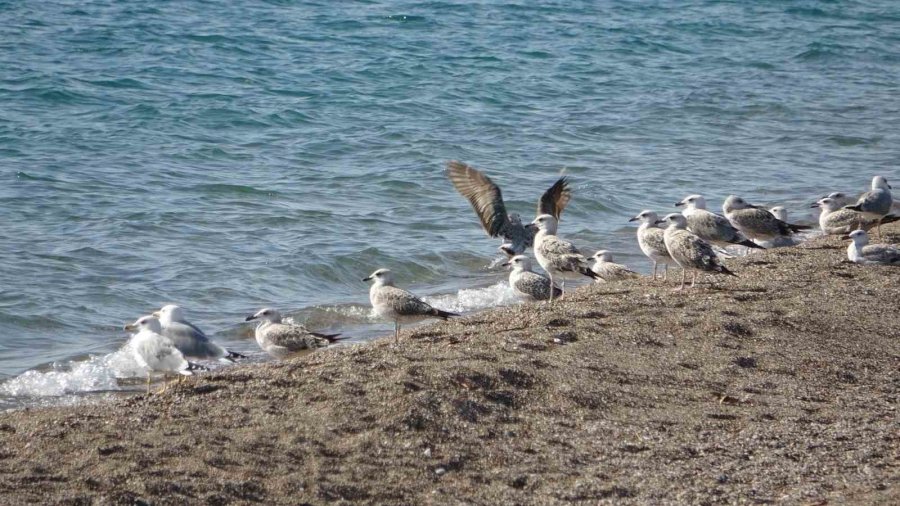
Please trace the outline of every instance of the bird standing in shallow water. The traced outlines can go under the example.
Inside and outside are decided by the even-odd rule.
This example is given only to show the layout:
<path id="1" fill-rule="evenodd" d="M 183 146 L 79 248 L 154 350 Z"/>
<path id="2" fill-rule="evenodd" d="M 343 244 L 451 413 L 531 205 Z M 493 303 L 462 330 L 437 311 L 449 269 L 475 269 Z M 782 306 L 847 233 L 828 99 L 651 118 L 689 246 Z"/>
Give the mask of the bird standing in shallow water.
<path id="1" fill-rule="evenodd" d="M 130 342 L 134 358 L 139 365 L 147 369 L 147 393 L 150 393 L 151 373 L 156 372 L 162 372 L 164 376 L 164 385 L 160 392 L 165 391 L 168 386 L 167 380 L 169 372 L 184 375 L 192 375 L 194 370 L 207 370 L 203 367 L 187 361 L 170 339 L 162 335 L 162 327 L 158 319 L 154 316 L 145 316 L 138 319 L 133 323 L 124 326 L 124 330 L 135 333 Z"/>

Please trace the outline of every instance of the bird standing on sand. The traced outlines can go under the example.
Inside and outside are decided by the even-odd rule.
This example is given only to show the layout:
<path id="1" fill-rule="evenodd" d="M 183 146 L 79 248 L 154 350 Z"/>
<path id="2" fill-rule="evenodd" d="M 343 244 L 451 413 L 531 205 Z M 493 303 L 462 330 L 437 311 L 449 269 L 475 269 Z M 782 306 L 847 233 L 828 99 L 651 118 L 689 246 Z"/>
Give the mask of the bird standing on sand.
<path id="1" fill-rule="evenodd" d="M 206 370 L 202 366 L 187 361 L 170 339 L 162 335 L 162 327 L 159 320 L 151 314 L 137 319 L 134 323 L 123 326 L 125 331 L 136 332 L 130 343 L 134 357 L 138 364 L 147 369 L 147 393 L 150 393 L 151 372 L 162 372 L 164 376 L 164 385 L 160 392 L 164 391 L 168 386 L 167 379 L 170 372 L 182 375 L 192 375 L 194 370 Z"/>
<path id="2" fill-rule="evenodd" d="M 736 227 L 731 224 L 727 218 L 707 210 L 705 198 L 700 195 L 690 195 L 674 205 L 678 207 L 685 206 L 682 215 L 686 218 L 688 230 L 709 243 L 722 247 L 726 247 L 730 245 L 739 245 L 758 249 L 762 247 L 744 237 Z"/>
<path id="3" fill-rule="evenodd" d="M 855 230 L 848 235 L 852 241 L 849 246 L 847 251 L 849 260 L 855 263 L 870 265 L 900 265 L 900 250 L 895 245 L 879 244 L 868 245 L 869 239 L 868 234 L 863 230 Z"/>
<path id="4" fill-rule="evenodd" d="M 558 222 L 552 215 L 542 214 L 535 218 L 533 223 L 538 229 L 534 239 L 534 250 L 537 261 L 547 273 L 552 285 L 555 276 L 562 278 L 561 291 L 564 295 L 566 277 L 574 277 L 587 276 L 593 279 L 600 277 L 588 267 L 586 259 L 572 243 L 561 239 L 556 236 Z M 550 296 L 549 303 L 553 301 L 554 297 Z"/>
<path id="5" fill-rule="evenodd" d="M 278 359 L 283 359 L 295 353 L 326 347 L 340 340 L 340 334 L 324 334 L 312 332 L 302 325 L 283 323 L 280 312 L 271 308 L 265 308 L 252 315 L 246 317 L 245 321 L 260 320 L 259 324 L 255 330 L 255 338 L 261 349 Z"/>
<path id="6" fill-rule="evenodd" d="M 458 192 L 469 201 L 478 216 L 485 231 L 490 237 L 503 237 L 504 243 L 501 250 L 509 256 L 523 254 L 527 248 L 532 246 L 535 233 L 534 227 L 523 224 L 520 215 L 507 212 L 500 188 L 487 176 L 472 167 L 457 161 L 449 161 L 447 169 L 447 176 Z M 566 177 L 561 177 L 543 194 L 538 202 L 537 214 L 549 214 L 558 220 L 571 197 L 571 193 Z"/>
<path id="7" fill-rule="evenodd" d="M 515 255 L 503 266 L 512 266 L 509 278 L 509 282 L 510 286 L 517 295 L 527 300 L 541 301 L 550 299 L 551 295 L 557 297 L 561 296 L 562 292 L 558 287 L 551 285 L 550 279 L 540 274 L 533 272 L 530 259 L 526 256 L 522 255 Z"/>
<path id="8" fill-rule="evenodd" d="M 638 278 L 639 274 L 631 270 L 625 266 L 614 262 L 612 253 L 607 250 L 599 250 L 591 257 L 595 262 L 591 270 L 598 275 L 597 281 L 603 281 L 607 282 Z"/>
<path id="9" fill-rule="evenodd" d="M 639 246 L 642 252 L 652 261 L 653 267 L 653 279 L 656 279 L 658 263 L 662 263 L 665 268 L 663 281 L 667 281 L 667 274 L 669 265 L 677 265 L 669 254 L 664 242 L 664 231 L 657 227 L 658 217 L 656 212 L 645 210 L 629 220 L 631 222 L 640 220 L 641 224 L 637 230 L 637 237 Z"/>
<path id="10" fill-rule="evenodd" d="M 880 229 L 880 224 L 882 219 L 892 211 L 893 199 L 891 192 L 891 187 L 883 176 L 875 176 L 872 181 L 871 186 L 871 190 L 861 195 L 856 204 L 847 206 L 845 208 L 862 213 L 865 217 L 876 221 L 875 230 L 879 239 L 881 238 Z"/>
<path id="11" fill-rule="evenodd" d="M 820 208 L 819 222 L 822 232 L 829 235 L 843 235 L 848 234 L 855 230 L 859 229 L 867 231 L 874 227 L 879 221 L 867 217 L 858 211 L 846 208 L 841 202 L 830 197 L 826 197 L 821 199 L 811 206 L 813 208 Z M 900 217 L 889 215 L 881 219 L 881 223 L 885 224 L 900 220 Z"/>
<path id="12" fill-rule="evenodd" d="M 687 230 L 687 220 L 682 214 L 672 213 L 663 218 L 662 222 L 666 223 L 667 227 L 664 232 L 664 241 L 670 255 L 683 270 L 681 285 L 677 290 L 684 290 L 687 270 L 692 270 L 692 277 L 691 288 L 695 285 L 697 271 L 713 272 L 737 276 L 721 264 L 711 245 L 693 233 Z"/>
<path id="13" fill-rule="evenodd" d="M 731 195 L 724 201 L 723 210 L 730 223 L 745 236 L 753 240 L 770 242 L 774 244 L 783 243 L 790 238 L 791 234 L 812 227 L 789 224 L 778 219 L 765 209 L 748 203 L 740 197 Z"/>
<path id="14" fill-rule="evenodd" d="M 377 270 L 367 277 L 363 281 L 375 280 L 370 290 L 370 301 L 376 314 L 384 318 L 391 320 L 395 323 L 395 342 L 399 340 L 400 324 L 416 322 L 432 318 L 439 318 L 445 320 L 451 317 L 459 315 L 434 308 L 410 292 L 394 286 L 393 273 L 388 269 L 381 268 Z"/>
<path id="15" fill-rule="evenodd" d="M 186 320 L 183 311 L 179 306 L 170 304 L 153 313 L 159 320 L 162 330 L 161 334 L 171 340 L 175 346 L 185 357 L 204 360 L 218 360 L 234 364 L 236 358 L 246 358 L 245 356 L 227 349 L 211 341 L 202 330 Z"/>

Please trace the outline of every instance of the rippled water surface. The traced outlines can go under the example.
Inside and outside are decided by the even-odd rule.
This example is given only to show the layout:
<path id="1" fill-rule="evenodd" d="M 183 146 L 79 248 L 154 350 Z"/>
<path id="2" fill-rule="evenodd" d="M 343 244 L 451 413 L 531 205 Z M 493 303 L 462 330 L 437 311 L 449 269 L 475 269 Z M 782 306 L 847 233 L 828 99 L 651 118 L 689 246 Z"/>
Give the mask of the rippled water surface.
<path id="1" fill-rule="evenodd" d="M 642 208 L 666 210 L 687 193 L 703 193 L 717 207 L 723 196 L 736 192 L 758 203 L 787 205 L 794 220 L 808 219 L 811 199 L 830 190 L 862 191 L 874 173 L 898 176 L 900 3 L 885 0 L 858 2 L 406 2 L 205 2 L 70 1 L 0 2 L 0 245 L 0 379 L 0 407 L 45 397 L 127 388 L 135 368 L 124 351 L 122 324 L 171 301 L 184 306 L 193 321 L 236 350 L 256 349 L 242 316 L 264 305 L 277 306 L 310 325 L 368 339 L 391 327 L 370 319 L 363 276 L 381 265 L 395 270 L 401 283 L 451 309 L 466 311 L 514 302 L 499 271 L 488 268 L 498 243 L 485 237 L 467 203 L 456 194 L 441 172 L 446 159 L 461 159 L 486 170 L 502 185 L 510 208 L 530 215 L 537 196 L 565 168 L 576 193 L 560 229 L 588 251 L 602 247 L 643 271 L 648 269 L 626 220 Z"/>

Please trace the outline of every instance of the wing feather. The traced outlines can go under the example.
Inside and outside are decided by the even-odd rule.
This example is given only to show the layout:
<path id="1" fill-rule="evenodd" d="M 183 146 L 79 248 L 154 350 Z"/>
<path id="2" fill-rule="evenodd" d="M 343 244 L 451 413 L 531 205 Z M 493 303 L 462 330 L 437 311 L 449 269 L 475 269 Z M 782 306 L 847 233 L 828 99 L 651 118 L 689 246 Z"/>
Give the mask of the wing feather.
<path id="1" fill-rule="evenodd" d="M 468 200 L 478 216 L 484 230 L 490 237 L 498 237 L 510 224 L 500 188 L 486 175 L 470 166 L 458 161 L 450 161 L 447 165 L 447 175 L 457 191 Z"/>

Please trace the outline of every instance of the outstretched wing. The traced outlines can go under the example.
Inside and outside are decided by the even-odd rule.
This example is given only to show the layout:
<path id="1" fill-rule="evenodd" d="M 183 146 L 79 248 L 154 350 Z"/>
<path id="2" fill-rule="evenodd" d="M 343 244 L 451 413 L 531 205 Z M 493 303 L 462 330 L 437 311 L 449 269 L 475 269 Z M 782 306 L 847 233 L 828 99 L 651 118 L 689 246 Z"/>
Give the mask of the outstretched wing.
<path id="1" fill-rule="evenodd" d="M 543 214 L 549 214 L 559 220 L 562 213 L 571 198 L 571 191 L 568 184 L 568 178 L 562 177 L 543 193 L 538 203 L 538 215 Z"/>
<path id="2" fill-rule="evenodd" d="M 478 216 L 485 231 L 490 237 L 497 237 L 506 229 L 509 223 L 500 188 L 487 176 L 470 166 L 458 161 L 450 161 L 447 165 L 447 176 L 458 192 L 469 201 Z"/>

